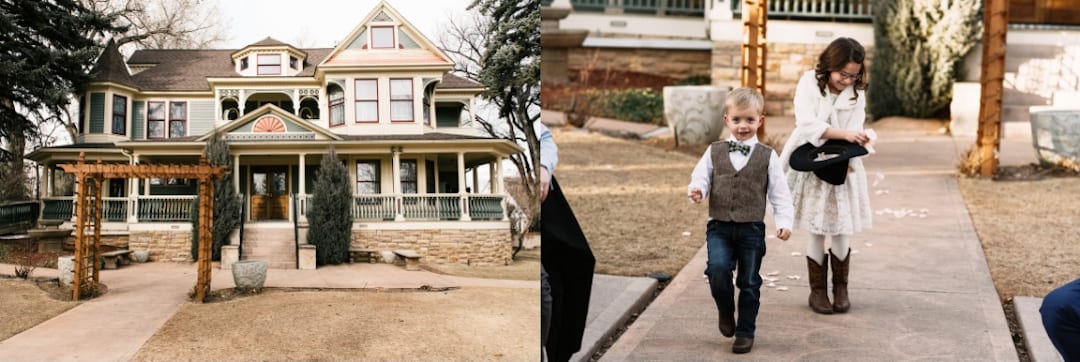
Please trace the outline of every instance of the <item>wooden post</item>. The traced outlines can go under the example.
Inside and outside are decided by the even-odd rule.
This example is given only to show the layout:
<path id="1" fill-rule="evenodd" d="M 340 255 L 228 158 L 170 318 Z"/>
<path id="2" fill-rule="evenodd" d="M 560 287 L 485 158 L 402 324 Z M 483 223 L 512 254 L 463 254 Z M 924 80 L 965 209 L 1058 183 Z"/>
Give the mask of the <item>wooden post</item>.
<path id="1" fill-rule="evenodd" d="M 210 291 L 211 276 L 213 213 L 214 178 L 210 171 L 209 165 L 205 153 L 200 157 L 199 168 L 201 175 L 199 182 L 199 229 L 198 248 L 199 252 L 198 267 L 198 274 L 195 299 L 200 303 L 204 302 L 206 295 Z"/>
<path id="2" fill-rule="evenodd" d="M 85 258 L 84 248 L 86 205 L 85 195 L 87 194 L 87 188 L 84 172 L 74 172 L 75 178 L 75 196 L 73 200 L 76 220 L 75 231 L 75 255 L 73 260 L 72 281 L 72 301 L 78 301 L 81 293 L 81 286 L 84 275 L 84 256 Z M 85 158 L 84 152 L 80 152 L 78 165 L 82 165 Z"/>
<path id="3" fill-rule="evenodd" d="M 94 231 L 92 249 L 92 257 L 91 262 L 93 274 L 91 280 L 94 284 L 100 281 L 99 276 L 99 272 L 101 256 L 100 246 L 101 230 L 101 222 L 103 210 L 103 185 L 104 178 L 98 174 L 93 177 L 95 190 L 94 209 L 94 221 L 93 219 Z M 101 164 L 100 158 L 97 164 Z"/>
<path id="4" fill-rule="evenodd" d="M 767 17 L 767 0 L 744 0 L 742 14 L 744 39 L 741 50 L 741 74 L 742 86 L 757 89 L 763 96 L 765 95 L 767 43 L 766 39 Z M 758 128 L 757 136 L 761 139 L 765 134 L 765 124 Z"/>
<path id="5" fill-rule="evenodd" d="M 998 154 L 1001 130 L 1003 85 L 1006 52 L 1005 45 L 1006 41 L 1008 8 L 1007 0 L 986 0 L 984 7 L 984 28 L 982 44 L 981 95 L 977 136 L 977 151 L 980 164 L 980 174 L 985 177 L 992 177 L 996 172 L 998 164 Z"/>

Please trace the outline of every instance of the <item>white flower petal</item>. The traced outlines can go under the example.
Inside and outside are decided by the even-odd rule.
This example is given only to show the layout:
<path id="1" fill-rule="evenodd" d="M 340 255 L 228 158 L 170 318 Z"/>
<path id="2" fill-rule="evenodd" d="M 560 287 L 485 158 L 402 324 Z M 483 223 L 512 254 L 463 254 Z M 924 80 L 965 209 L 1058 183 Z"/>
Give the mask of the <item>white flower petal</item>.
<path id="1" fill-rule="evenodd" d="M 793 252 L 792 251 L 791 256 L 796 257 L 803 255 L 799 252 Z"/>
<path id="2" fill-rule="evenodd" d="M 777 287 L 776 290 L 779 291 L 786 291 L 790 288 L 783 286 L 779 287 Z"/>

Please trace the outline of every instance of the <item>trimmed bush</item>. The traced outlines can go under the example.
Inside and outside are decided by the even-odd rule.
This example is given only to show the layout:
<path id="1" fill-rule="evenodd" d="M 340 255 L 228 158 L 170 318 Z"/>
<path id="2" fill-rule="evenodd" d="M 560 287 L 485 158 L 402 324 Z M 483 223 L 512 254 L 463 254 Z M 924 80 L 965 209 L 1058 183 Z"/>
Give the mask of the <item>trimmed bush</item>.
<path id="1" fill-rule="evenodd" d="M 351 208 L 353 199 L 351 194 L 348 173 L 344 165 L 332 147 L 324 157 L 316 174 L 313 198 L 308 210 L 308 242 L 316 246 L 316 265 L 339 264 L 348 261 L 352 223 Z"/>
<path id="2" fill-rule="evenodd" d="M 873 65 L 870 70 L 868 97 L 869 112 L 877 119 L 889 116 L 904 116 L 917 118 L 946 117 L 952 98 L 952 86 L 962 63 L 962 57 L 980 40 L 982 1 L 978 0 L 897 0 L 878 2 L 875 8 L 874 30 L 875 44 Z"/>
<path id="3" fill-rule="evenodd" d="M 660 123 L 663 119 L 663 95 L 647 88 L 634 88 L 636 89 L 612 90 L 601 91 L 594 99 L 598 100 L 603 117 L 613 118 L 626 121 L 642 123 Z"/>

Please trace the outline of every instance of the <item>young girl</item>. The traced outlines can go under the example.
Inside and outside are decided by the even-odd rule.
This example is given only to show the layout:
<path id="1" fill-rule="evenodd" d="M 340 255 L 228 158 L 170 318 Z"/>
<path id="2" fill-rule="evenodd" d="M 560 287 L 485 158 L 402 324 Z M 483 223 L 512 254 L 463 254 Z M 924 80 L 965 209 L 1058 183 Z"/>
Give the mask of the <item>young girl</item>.
<path id="1" fill-rule="evenodd" d="M 794 98 L 796 127 L 787 141 L 780 156 L 792 194 L 795 211 L 795 227 L 809 231 L 811 235 L 807 248 L 808 277 L 811 290 L 808 303 L 815 312 L 826 314 L 846 312 L 850 306 L 847 289 L 850 252 L 848 236 L 872 226 L 865 170 L 860 158 L 850 159 L 847 179 L 842 185 L 834 185 L 823 181 L 810 172 L 801 172 L 789 169 L 789 161 L 793 150 L 808 142 L 818 147 L 831 138 L 865 145 L 870 140 L 863 128 L 866 116 L 865 109 L 866 102 L 864 77 L 866 70 L 864 66 L 865 49 L 852 38 L 840 38 L 833 41 L 821 54 L 814 70 L 806 72 L 798 82 Z M 834 299 L 831 303 L 826 291 L 829 260 L 825 258 L 824 242 L 827 236 L 831 236 L 830 258 L 832 262 Z"/>

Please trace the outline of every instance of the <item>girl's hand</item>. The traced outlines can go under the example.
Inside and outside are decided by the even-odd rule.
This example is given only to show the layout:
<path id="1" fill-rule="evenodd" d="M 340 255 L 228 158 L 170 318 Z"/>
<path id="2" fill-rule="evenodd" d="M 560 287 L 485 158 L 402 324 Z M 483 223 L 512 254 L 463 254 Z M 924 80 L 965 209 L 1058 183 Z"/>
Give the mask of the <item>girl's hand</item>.
<path id="1" fill-rule="evenodd" d="M 868 135 L 863 131 L 847 130 L 844 136 L 844 140 L 861 145 L 866 144 L 870 139 Z"/>

